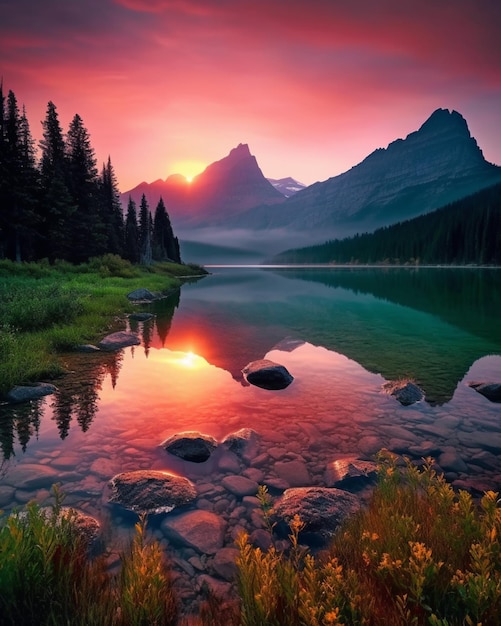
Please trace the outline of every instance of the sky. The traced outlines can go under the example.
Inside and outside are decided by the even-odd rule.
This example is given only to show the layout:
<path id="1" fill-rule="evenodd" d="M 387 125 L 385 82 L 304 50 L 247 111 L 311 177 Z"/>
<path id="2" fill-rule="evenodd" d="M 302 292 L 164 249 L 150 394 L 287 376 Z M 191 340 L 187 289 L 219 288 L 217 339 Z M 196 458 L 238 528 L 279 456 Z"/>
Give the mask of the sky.
<path id="1" fill-rule="evenodd" d="M 488 161 L 501 165 L 501 2 L 497 0 L 0 0 L 0 75 L 5 93 L 12 89 L 20 105 L 24 104 L 33 136 L 39 141 L 49 100 L 55 103 L 63 131 L 77 112 L 89 132 L 99 167 L 110 155 L 121 191 L 177 173 L 194 176 L 240 143 L 247 143 L 266 177 L 275 178 L 290 176 L 308 185 L 345 172 L 375 150 L 418 129 L 437 107 L 460 111 Z"/>

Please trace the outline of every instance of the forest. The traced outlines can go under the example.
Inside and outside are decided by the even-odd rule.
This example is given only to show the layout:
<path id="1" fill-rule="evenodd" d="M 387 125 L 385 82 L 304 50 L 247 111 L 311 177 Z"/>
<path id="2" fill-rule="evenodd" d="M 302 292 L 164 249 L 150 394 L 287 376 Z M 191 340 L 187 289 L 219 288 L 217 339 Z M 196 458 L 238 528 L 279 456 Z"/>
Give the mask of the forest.
<path id="1" fill-rule="evenodd" d="M 363 264 L 428 265 L 432 264 L 455 265 L 501 265 L 501 184 L 496 184 L 444 207 L 418 217 L 376 230 L 372 233 L 358 234 L 349 238 L 330 240 L 323 244 L 284 251 L 272 259 L 272 263 Z"/>
<path id="2" fill-rule="evenodd" d="M 117 179 L 109 156 L 99 172 L 88 132 L 80 115 L 75 114 L 66 133 L 62 130 L 55 104 L 49 101 L 45 118 L 42 122 L 43 136 L 37 150 L 24 107 L 20 108 L 15 94 L 10 90 L 6 97 L 0 83 L 0 257 L 14 261 L 63 260 L 76 264 L 85 262 L 90 258 L 109 253 L 119 255 L 133 263 L 148 265 L 154 260 L 181 262 L 179 243 L 173 232 L 169 216 L 161 198 L 152 215 L 144 194 L 138 208 L 130 198 L 125 220 L 120 201 Z"/>

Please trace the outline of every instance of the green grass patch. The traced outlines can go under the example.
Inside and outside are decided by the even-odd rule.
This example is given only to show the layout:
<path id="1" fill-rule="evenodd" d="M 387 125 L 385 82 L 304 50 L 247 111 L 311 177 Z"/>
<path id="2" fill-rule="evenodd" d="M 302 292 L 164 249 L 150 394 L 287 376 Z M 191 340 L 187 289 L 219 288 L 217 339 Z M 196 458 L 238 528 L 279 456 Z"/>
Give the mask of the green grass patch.
<path id="1" fill-rule="evenodd" d="M 13 385 L 51 377 L 62 373 L 58 352 L 73 349 L 76 345 L 95 341 L 117 324 L 117 318 L 133 310 L 133 306 L 126 297 L 128 293 L 138 288 L 144 287 L 155 293 L 165 294 L 181 285 L 182 281 L 178 276 L 192 276 L 206 273 L 202 268 L 195 266 L 162 263 L 148 267 L 135 266 L 115 255 L 104 255 L 78 267 L 65 262 L 47 263 L 16 263 L 0 259 L 0 382 L 0 396 L 6 393 Z"/>

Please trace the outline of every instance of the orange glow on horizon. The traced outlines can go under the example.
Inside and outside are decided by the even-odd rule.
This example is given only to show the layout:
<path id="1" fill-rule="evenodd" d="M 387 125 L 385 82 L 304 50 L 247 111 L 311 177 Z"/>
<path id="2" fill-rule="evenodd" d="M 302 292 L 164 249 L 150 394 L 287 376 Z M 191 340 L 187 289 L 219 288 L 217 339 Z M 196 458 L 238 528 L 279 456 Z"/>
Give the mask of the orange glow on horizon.
<path id="1" fill-rule="evenodd" d="M 171 173 L 177 174 L 181 174 L 185 178 L 187 183 L 190 184 L 196 176 L 202 172 L 206 167 L 206 165 L 200 161 L 194 160 L 184 160 L 182 161 L 178 161 L 170 166 Z"/>

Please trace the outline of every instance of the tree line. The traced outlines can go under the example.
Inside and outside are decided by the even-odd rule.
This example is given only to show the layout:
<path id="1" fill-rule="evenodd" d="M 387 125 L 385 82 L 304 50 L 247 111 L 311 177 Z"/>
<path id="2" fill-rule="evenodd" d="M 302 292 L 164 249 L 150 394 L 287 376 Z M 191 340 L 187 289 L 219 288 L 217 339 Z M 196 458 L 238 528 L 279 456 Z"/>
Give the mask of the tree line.
<path id="1" fill-rule="evenodd" d="M 43 136 L 39 144 L 39 159 L 24 106 L 20 109 L 15 94 L 10 90 L 6 96 L 0 83 L 0 257 L 18 261 L 34 261 L 47 258 L 51 263 L 58 259 L 80 264 L 93 257 L 109 253 L 119 255 L 135 263 L 150 264 L 153 260 L 181 262 L 179 243 L 174 234 L 164 202 L 161 198 L 152 216 L 144 194 L 138 209 L 133 199 L 129 199 L 127 214 L 124 220 L 116 176 L 109 156 L 99 172 L 88 132 L 79 114 L 75 114 L 65 135 L 61 127 L 56 106 L 50 101 L 42 124 Z"/>
<path id="2" fill-rule="evenodd" d="M 430 213 L 367 233 L 341 239 L 330 240 L 322 244 L 285 251 L 274 257 L 272 262 L 283 263 L 361 264 L 392 264 L 501 265 L 501 184 L 496 184 Z"/>

